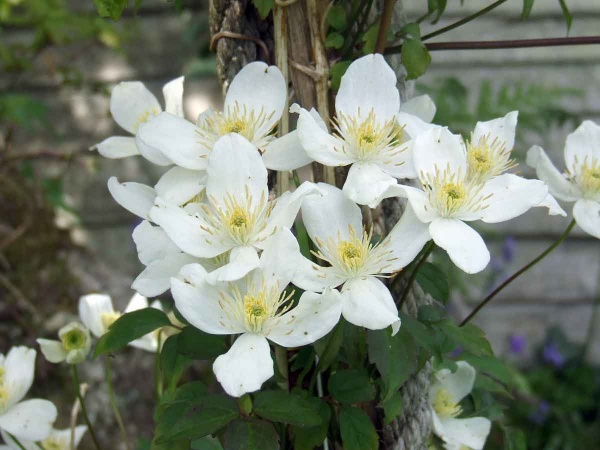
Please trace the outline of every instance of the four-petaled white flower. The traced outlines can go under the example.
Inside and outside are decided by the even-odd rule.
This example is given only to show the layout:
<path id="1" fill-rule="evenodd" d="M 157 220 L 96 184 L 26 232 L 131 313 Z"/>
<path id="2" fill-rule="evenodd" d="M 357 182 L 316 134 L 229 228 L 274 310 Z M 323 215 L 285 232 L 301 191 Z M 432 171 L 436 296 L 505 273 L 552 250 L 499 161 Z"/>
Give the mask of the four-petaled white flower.
<path id="1" fill-rule="evenodd" d="M 77 448 L 87 429 L 87 426 L 81 425 L 75 427 L 74 434 L 74 448 L 71 448 L 71 429 L 57 430 L 59 429 L 52 429 L 49 435 L 44 439 L 39 441 L 39 444 L 43 450 L 73 450 Z M 20 439 L 19 442 L 22 446 L 21 448 L 7 433 L 3 432 L 1 434 L 6 446 L 0 445 L 0 450 L 22 450 L 23 448 L 26 450 L 40 450 L 40 446 L 36 442 Z"/>
<path id="2" fill-rule="evenodd" d="M 554 166 L 542 148 L 535 146 L 530 149 L 527 155 L 527 164 L 536 169 L 538 177 L 547 183 L 550 193 L 560 199 L 569 202 L 575 202 L 573 209 L 573 216 L 577 223 L 584 231 L 593 236 L 600 239 L 600 126 L 590 121 L 584 121 L 576 130 L 567 136 L 564 152 L 564 157 L 566 165 L 566 171 L 563 175 Z"/>
<path id="3" fill-rule="evenodd" d="M 11 434 L 20 439 L 35 441 L 43 440 L 51 433 L 53 424 L 57 416 L 57 409 L 51 402 L 41 399 L 32 399 L 21 401 L 31 387 L 34 378 L 35 360 L 36 354 L 35 350 L 19 346 L 11 348 L 7 355 L 0 354 L 0 430 Z"/>
<path id="4" fill-rule="evenodd" d="M 58 335 L 60 340 L 36 339 L 42 352 L 47 360 L 52 363 L 59 363 L 65 361 L 69 364 L 79 364 L 84 361 L 91 349 L 91 337 L 88 329 L 80 323 L 76 322 L 71 322 L 60 329 Z"/>
<path id="5" fill-rule="evenodd" d="M 154 95 L 139 81 L 133 82 L 120 82 L 111 92 L 110 109 L 113 119 L 126 131 L 134 135 L 137 134 L 142 124 L 148 123 L 161 113 L 162 109 L 160 104 Z M 155 149 L 146 145 L 134 137 L 112 136 L 91 148 L 92 150 L 97 149 L 100 154 L 108 158 L 121 158 L 141 154 L 154 164 L 165 166 L 172 164 L 170 160 Z M 183 117 L 183 105 L 182 101 L 184 77 L 180 77 L 166 84 L 163 88 L 163 92 L 165 100 L 165 111 L 178 117 Z"/>
<path id="6" fill-rule="evenodd" d="M 304 197 L 319 192 L 314 184 L 305 181 L 294 193 L 287 192 L 275 200 L 269 200 L 267 170 L 255 146 L 238 134 L 233 133 L 222 137 L 215 144 L 207 167 L 206 202 L 192 205 L 198 210 L 192 214 L 176 205 L 157 198 L 156 205 L 150 212 L 151 220 L 160 226 L 177 246 L 187 254 L 201 258 L 214 258 L 229 251 L 229 263 L 210 273 L 208 278 L 210 282 L 237 280 L 258 266 L 258 253 L 267 238 L 280 229 L 290 229 Z"/>
<path id="7" fill-rule="evenodd" d="M 89 294 L 81 297 L 79 301 L 79 315 L 82 321 L 89 329 L 95 337 L 100 338 L 108 331 L 108 329 L 122 314 L 114 309 L 110 296 L 103 294 Z M 151 352 L 157 352 L 159 344 L 158 333 L 161 330 L 157 330 L 129 343 L 133 347 L 145 350 Z M 149 307 L 162 310 L 161 302 L 157 300 L 149 304 L 147 299 L 138 293 L 133 295 L 124 312 L 127 313 Z"/>
<path id="8" fill-rule="evenodd" d="M 435 243 L 446 251 L 452 260 L 459 268 L 468 273 L 477 273 L 486 267 L 490 258 L 489 252 L 481 236 L 464 222 L 479 220 L 489 223 L 495 223 L 505 221 L 521 215 L 534 206 L 539 206 L 547 197 L 548 189 L 544 182 L 537 180 L 528 180 L 512 174 L 493 176 L 485 181 L 481 180 L 481 171 L 475 177 L 472 172 L 479 166 L 470 166 L 467 150 L 461 137 L 453 134 L 446 128 L 438 127 L 425 132 L 415 139 L 414 148 L 414 164 L 419 175 L 420 189 L 411 186 L 397 185 L 390 187 L 385 195 L 390 197 L 393 193 L 407 197 L 416 215 L 428 230 Z"/>
<path id="9" fill-rule="evenodd" d="M 417 114 L 427 121 L 431 121 L 435 113 L 435 106 L 427 96 L 414 99 L 401 106 L 396 75 L 379 53 L 362 57 L 351 64 L 342 79 L 335 103 L 334 135 L 329 134 L 324 122 L 315 114 L 294 105 L 291 111 L 300 113 L 297 127 L 301 143 L 311 158 L 327 166 L 342 166 L 351 165 L 343 190 L 348 197 L 359 204 L 375 207 L 388 186 L 396 184 L 396 178 L 413 178 L 417 176 L 412 163 L 411 139 L 428 126 Z"/>
<path id="10" fill-rule="evenodd" d="M 208 273 L 200 264 L 194 264 L 184 267 L 177 279 L 172 279 L 171 289 L 177 309 L 191 325 L 208 333 L 224 335 L 241 334 L 226 354 L 220 356 L 214 361 L 213 369 L 218 380 L 229 395 L 238 397 L 246 393 L 258 390 L 274 373 L 268 340 L 284 347 L 297 347 L 310 344 L 328 333 L 339 320 L 341 308 L 337 291 L 327 290 L 322 294 L 307 292 L 303 293 L 297 305 L 293 307 L 293 293 L 285 291 L 296 270 L 294 258 L 289 257 L 299 251 L 297 241 L 289 230 L 282 230 L 268 239 L 260 259 L 260 266 L 241 280 L 213 285 L 207 282 Z"/>
<path id="11" fill-rule="evenodd" d="M 286 100 L 287 88 L 284 77 L 278 68 L 261 62 L 252 62 L 244 67 L 233 79 L 226 95 L 223 113 L 209 110 L 200 115 L 194 124 L 167 112 L 159 114 L 152 122 L 141 126 L 138 137 L 144 144 L 159 151 L 175 164 L 188 169 L 199 170 L 206 168 L 211 150 L 220 137 L 232 133 L 238 133 L 254 144 L 263 154 L 264 162 L 269 169 L 278 170 L 292 170 L 308 164 L 312 161 L 303 150 L 296 132 L 289 133 L 282 138 L 276 139 L 273 132 L 282 115 Z"/>
<path id="12" fill-rule="evenodd" d="M 482 450 L 491 428 L 491 421 L 485 417 L 458 418 L 462 411 L 460 403 L 472 390 L 476 374 L 475 369 L 469 364 L 463 361 L 457 361 L 457 370 L 453 373 L 448 369 L 442 369 L 434 374 L 434 381 L 430 387 L 429 398 L 434 433 L 438 436 L 447 444 L 446 449 L 457 449 L 466 448 L 476 450 Z"/>
<path id="13" fill-rule="evenodd" d="M 385 277 L 400 270 L 411 262 L 429 239 L 429 235 L 409 207 L 387 237 L 377 244 L 372 243 L 372 233 L 363 229 L 361 209 L 340 190 L 325 183 L 317 186 L 324 192 L 324 196 L 306 198 L 302 206 L 302 217 L 308 233 L 318 250 L 315 255 L 330 266 L 319 266 L 300 255 L 296 257 L 298 269 L 292 283 L 303 289 L 320 292 L 327 288 L 332 288 L 343 285 L 341 292 L 342 312 L 344 318 L 353 324 L 371 329 L 382 329 L 392 324 L 395 333 L 400 325 L 397 308 L 389 289 L 376 277 Z"/>

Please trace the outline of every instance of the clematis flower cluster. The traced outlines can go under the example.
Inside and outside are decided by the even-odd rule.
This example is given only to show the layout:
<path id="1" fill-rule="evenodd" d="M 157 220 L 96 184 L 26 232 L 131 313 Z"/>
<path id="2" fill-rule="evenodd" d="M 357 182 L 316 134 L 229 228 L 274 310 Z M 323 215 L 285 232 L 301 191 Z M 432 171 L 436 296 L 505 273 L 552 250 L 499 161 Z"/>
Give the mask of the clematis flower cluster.
<path id="1" fill-rule="evenodd" d="M 559 184 L 544 164 L 541 149 L 529 151 L 542 181 L 522 177 L 509 172 L 517 166 L 512 157 L 518 112 L 477 124 L 468 140 L 432 123 L 436 107 L 428 96 L 401 102 L 395 74 L 381 55 L 368 55 L 353 62 L 341 80 L 332 121 L 295 104 L 289 110 L 298 116 L 297 130 L 282 136 L 275 135 L 289 92 L 279 68 L 256 61 L 245 66 L 230 84 L 222 111 L 205 110 L 194 122 L 185 119 L 182 106 L 183 78 L 165 85 L 165 111 L 141 83 L 120 83 L 113 92 L 110 109 L 117 123 L 136 138 L 111 138 L 96 146 L 101 154 L 115 159 L 140 154 L 158 166 L 171 166 L 154 186 L 108 179 L 108 188 L 117 202 L 143 220 L 132 233 L 140 261 L 145 267 L 132 286 L 141 298 L 158 296 L 170 289 L 176 309 L 190 325 L 207 333 L 235 336 L 228 351 L 214 360 L 213 371 L 226 392 L 234 397 L 258 390 L 274 374 L 270 343 L 287 348 L 306 346 L 329 333 L 341 318 L 357 326 L 396 333 L 401 325 L 396 303 L 385 281 L 411 263 L 430 240 L 446 251 L 453 262 L 467 274 L 485 269 L 491 257 L 482 236 L 467 222 L 496 223 L 512 219 L 535 207 L 547 207 L 549 215 L 566 215 L 552 196 L 577 201 L 576 210 L 599 204 L 594 177 L 598 167 L 597 146 L 587 144 L 597 132 L 590 124 L 567 144 L 569 148 L 588 145 L 585 150 L 569 150 L 569 175 Z M 270 192 L 269 170 L 291 171 L 316 161 L 330 167 L 350 166 L 342 188 L 307 180 L 289 192 Z M 360 207 L 378 208 L 385 198 L 402 197 L 408 201 L 404 212 L 393 229 L 380 238 L 363 217 Z M 107 297 L 91 296 L 81 300 L 79 313 L 85 325 L 99 337 L 118 316 Z M 293 231 L 300 214 L 311 242 L 312 258 L 303 255 Z M 477 442 L 447 434 L 443 436 L 450 449 L 459 444 L 481 449 Z M 467 393 L 439 388 L 434 398 L 446 391 L 456 405 Z M 159 345 L 146 336 L 132 345 L 155 351 Z M 440 383 L 450 376 L 440 374 Z"/>

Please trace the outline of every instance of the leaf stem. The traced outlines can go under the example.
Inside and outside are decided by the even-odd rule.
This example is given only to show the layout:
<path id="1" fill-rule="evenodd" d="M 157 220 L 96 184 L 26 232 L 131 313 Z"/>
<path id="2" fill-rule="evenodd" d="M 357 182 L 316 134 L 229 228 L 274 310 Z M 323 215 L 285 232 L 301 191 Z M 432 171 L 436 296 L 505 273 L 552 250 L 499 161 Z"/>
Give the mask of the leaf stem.
<path id="1" fill-rule="evenodd" d="M 84 400 L 81 394 L 80 387 L 77 365 L 72 363 L 72 369 L 73 381 L 75 389 L 76 396 L 80 403 L 81 411 L 89 431 L 91 437 L 97 450 L 103 450 L 98 440 L 88 415 Z"/>
<path id="2" fill-rule="evenodd" d="M 534 259 L 520 269 L 502 283 L 478 304 L 475 308 L 460 324 L 461 327 L 465 325 L 471 321 L 483 307 L 484 307 L 500 292 L 507 286 L 532 267 L 543 259 L 549 254 L 565 240 L 577 222 L 573 219 L 565 230 L 557 240 L 544 251 Z"/>
<path id="3" fill-rule="evenodd" d="M 111 358 L 108 354 L 106 357 L 106 381 L 110 403 L 113 410 L 114 415 L 118 425 L 121 432 L 122 438 L 126 446 L 127 450 L 131 450 L 126 430 L 120 413 L 116 402 L 112 380 L 112 369 Z"/>
<path id="4" fill-rule="evenodd" d="M 397 0 L 384 0 L 383 9 L 381 17 L 380 25 L 374 51 L 376 53 L 383 54 L 385 50 L 388 38 L 388 33 L 392 18 L 396 1 Z"/>
<path id="5" fill-rule="evenodd" d="M 398 309 L 401 309 L 406 300 L 420 268 L 426 261 L 428 257 L 432 251 L 435 245 L 432 239 L 426 246 L 424 251 L 421 257 L 412 272 L 403 291 L 402 295 L 398 303 Z"/>
<path id="6" fill-rule="evenodd" d="M 163 385 L 161 370 L 160 365 L 160 361 L 162 338 L 162 333 L 158 332 L 158 342 L 157 351 L 155 357 L 154 371 L 155 373 L 155 389 L 158 402 L 162 398 L 164 386 Z"/>
<path id="7" fill-rule="evenodd" d="M 8 435 L 21 450 L 26 450 L 26 449 L 22 443 L 13 435 L 9 433 L 7 433 Z"/>
<path id="8" fill-rule="evenodd" d="M 283 380 L 278 384 L 282 389 L 288 391 L 289 389 L 289 374 L 288 361 L 287 348 L 277 345 L 275 348 L 275 357 L 277 366 L 280 373 L 283 377 Z"/>

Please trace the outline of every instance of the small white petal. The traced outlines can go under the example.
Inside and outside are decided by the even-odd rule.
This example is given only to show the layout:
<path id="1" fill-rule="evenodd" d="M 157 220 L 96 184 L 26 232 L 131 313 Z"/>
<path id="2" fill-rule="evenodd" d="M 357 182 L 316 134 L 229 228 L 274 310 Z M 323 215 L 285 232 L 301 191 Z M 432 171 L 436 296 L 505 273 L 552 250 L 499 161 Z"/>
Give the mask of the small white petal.
<path id="1" fill-rule="evenodd" d="M 549 193 L 541 202 L 535 205 L 535 207 L 544 207 L 548 209 L 548 214 L 552 216 L 560 215 L 566 218 L 567 214 L 562 208 L 555 198 Z"/>
<path id="2" fill-rule="evenodd" d="M 322 295 L 310 292 L 304 292 L 301 297 L 297 306 L 277 319 L 277 323 L 267 335 L 268 339 L 283 347 L 298 347 L 312 343 L 324 336 L 338 323 L 341 313 L 341 301 L 339 292 L 335 290 L 326 290 Z"/>
<path id="3" fill-rule="evenodd" d="M 482 417 L 464 418 L 466 419 L 447 418 L 441 419 L 441 424 L 443 432 L 441 437 L 452 442 L 457 442 L 474 450 L 482 450 L 491 428 L 491 423 L 489 419 Z"/>
<path id="4" fill-rule="evenodd" d="M 10 401 L 14 403 L 22 399 L 29 390 L 33 382 L 34 376 L 36 352 L 35 350 L 22 346 L 17 346 L 11 348 L 6 357 L 3 364 L 5 369 L 4 380 L 4 386 L 10 386 Z"/>
<path id="5" fill-rule="evenodd" d="M 460 220 L 454 219 L 439 218 L 430 223 L 429 231 L 433 239 L 437 245 L 446 250 L 449 256 L 456 266 L 467 273 L 471 274 L 480 272 L 486 267 L 490 259 L 490 255 L 485 243 L 479 234 L 473 229 Z"/>
<path id="6" fill-rule="evenodd" d="M 173 164 L 173 161 L 158 149 L 148 144 L 143 140 L 142 140 L 138 132 L 135 139 L 136 146 L 143 157 L 152 163 L 159 166 L 168 166 Z M 146 122 L 143 126 L 149 125 Z"/>
<path id="7" fill-rule="evenodd" d="M 436 112 L 436 108 L 435 104 L 429 95 L 421 95 L 408 100 L 400 106 L 400 111 L 417 117 L 423 121 L 431 124 Z"/>
<path id="8" fill-rule="evenodd" d="M 396 120 L 399 126 L 402 127 L 408 136 L 413 139 L 426 132 L 438 128 L 442 128 L 438 125 L 432 124 L 423 120 L 415 115 L 409 114 L 405 112 L 401 111 L 396 115 Z"/>
<path id="9" fill-rule="evenodd" d="M 67 352 L 63 346 L 62 342 L 55 340 L 41 339 L 37 339 L 36 342 L 40 345 L 40 349 L 46 360 L 51 363 L 55 364 L 63 362 L 67 357 Z"/>
<path id="10" fill-rule="evenodd" d="M 279 138 L 272 140 L 263 151 L 262 158 L 267 168 L 272 170 L 283 171 L 295 170 L 313 162 L 312 158 L 308 156 L 300 140 L 297 129 Z"/>
<path id="11" fill-rule="evenodd" d="M 526 164 L 535 169 L 538 177 L 548 185 L 549 192 L 554 196 L 565 201 L 575 201 L 582 195 L 575 186 L 568 181 L 564 175 L 557 170 L 541 147 L 537 146 L 533 146 L 528 150 Z"/>
<path id="12" fill-rule="evenodd" d="M 137 249 L 139 261 L 146 266 L 157 260 L 165 259 L 168 256 L 180 254 L 181 250 L 174 244 L 163 230 L 158 226 L 154 226 L 148 221 L 142 221 L 134 230 L 132 236 Z"/>
<path id="13" fill-rule="evenodd" d="M 113 198 L 117 203 L 130 212 L 144 219 L 148 219 L 149 212 L 153 205 L 156 197 L 156 191 L 151 187 L 140 183 L 132 182 L 128 182 L 120 183 L 116 177 L 111 177 L 108 181 L 108 188 Z"/>
<path id="14" fill-rule="evenodd" d="M 206 183 L 206 171 L 191 170 L 179 167 L 173 167 L 161 177 L 155 187 L 157 196 L 171 203 L 182 205 L 186 203 L 203 191 Z"/>
<path id="15" fill-rule="evenodd" d="M 30 399 L 17 404 L 12 407 L 0 415 L 0 428 L 20 439 L 32 441 L 39 441 L 45 439 L 51 433 L 53 424 L 57 417 L 57 409 L 52 403 L 46 400 L 38 399 Z"/>
<path id="16" fill-rule="evenodd" d="M 130 300 L 123 313 L 127 313 L 135 311 L 149 307 L 148 299 L 144 296 L 139 294 L 140 293 L 135 293 Z"/>
<path id="17" fill-rule="evenodd" d="M 600 202 L 584 199 L 580 199 L 574 204 L 573 215 L 578 225 L 587 233 L 594 237 L 600 239 Z"/>
<path id="18" fill-rule="evenodd" d="M 162 109 L 156 97 L 145 87 L 143 83 L 137 81 L 135 82 L 122 82 L 113 88 L 110 101 L 110 110 L 114 119 L 122 128 L 131 133 L 135 134 L 139 125 L 150 117 L 159 113 Z"/>
<path id="19" fill-rule="evenodd" d="M 391 250 L 394 261 L 387 263 L 381 271 L 389 273 L 402 269 L 412 262 L 424 246 L 431 238 L 428 225 L 420 221 L 409 204 L 401 218 L 388 235 L 382 245 Z"/>
<path id="20" fill-rule="evenodd" d="M 119 159 L 140 154 L 140 152 L 136 145 L 135 137 L 112 136 L 93 146 L 91 150 L 96 149 L 101 156 L 112 159 Z"/>
<path id="21" fill-rule="evenodd" d="M 320 266 L 300 254 L 290 259 L 295 265 L 296 269 L 292 283 L 302 289 L 308 291 L 321 292 L 328 288 L 334 288 L 340 285 L 348 279 L 343 277 L 331 267 L 324 267 Z"/>
<path id="22" fill-rule="evenodd" d="M 212 285 L 223 282 L 238 280 L 242 278 L 259 266 L 259 260 L 257 252 L 255 248 L 251 246 L 238 246 L 240 247 L 235 247 L 231 250 L 229 263 L 213 271 L 206 276 L 206 282 Z"/>
<path id="23" fill-rule="evenodd" d="M 234 397 L 239 397 L 247 393 L 259 390 L 264 382 L 274 375 L 273 362 L 271 357 L 269 345 L 265 337 L 250 333 L 246 333 L 238 337 L 227 353 L 218 357 L 213 364 L 213 370 L 217 379 L 223 387 L 226 393 Z"/>
<path id="24" fill-rule="evenodd" d="M 442 171 L 448 168 L 452 174 L 460 171 L 465 175 L 467 168 L 467 162 L 464 144 L 460 136 L 452 134 L 447 128 L 437 127 L 423 133 L 418 136 L 415 140 L 413 150 L 414 162 L 417 173 L 435 174 L 437 170 Z"/>
<path id="25" fill-rule="evenodd" d="M 407 199 L 414 212 L 421 222 L 428 223 L 439 217 L 437 212 L 431 204 L 426 193 L 422 190 L 411 186 L 401 185 L 394 185 L 389 187 L 387 191 L 383 194 L 383 198 L 399 196 Z"/>
<path id="26" fill-rule="evenodd" d="M 167 291 L 170 287 L 170 279 L 178 274 L 182 267 L 196 262 L 198 258 L 179 252 L 176 254 L 167 256 L 163 259 L 157 259 L 148 264 L 144 271 L 140 273 L 131 286 L 135 290 L 139 293 L 147 297 L 155 297 Z"/>
<path id="27" fill-rule="evenodd" d="M 165 84 L 163 88 L 163 93 L 165 100 L 165 111 L 179 117 L 184 117 L 183 106 L 183 89 L 184 77 L 181 76 Z"/>
<path id="28" fill-rule="evenodd" d="M 341 296 L 342 298 L 342 313 L 345 319 L 357 326 L 362 326 L 368 329 L 376 330 L 385 328 L 399 321 L 398 311 L 392 296 L 387 287 L 378 279 L 374 277 L 366 277 L 368 278 L 351 280 L 344 284 Z"/>
<path id="29" fill-rule="evenodd" d="M 578 164 L 582 164 L 586 160 L 590 163 L 592 159 L 600 160 L 600 125 L 588 120 L 586 120 L 572 133 L 567 136 L 565 147 L 565 160 L 567 168 L 571 170 Z"/>
<path id="30" fill-rule="evenodd" d="M 109 314 L 114 312 L 112 301 L 110 296 L 103 294 L 88 294 L 79 298 L 79 316 L 84 325 L 98 338 L 105 334 L 107 330 L 103 323 L 101 318 L 102 314 Z"/>
<path id="31" fill-rule="evenodd" d="M 442 369 L 435 373 L 436 383 L 439 383 L 439 387 L 443 388 L 451 397 L 452 401 L 458 403 L 472 391 L 476 376 L 476 371 L 471 365 L 464 361 L 456 361 L 457 369 L 454 373 L 448 369 Z"/>
<path id="32" fill-rule="evenodd" d="M 511 151 L 514 146 L 515 137 L 518 115 L 518 111 L 512 111 L 505 115 L 504 117 L 477 123 L 473 134 L 472 141 L 476 145 L 482 137 L 487 137 L 489 145 L 495 140 L 501 143 L 507 151 Z"/>
<path id="33" fill-rule="evenodd" d="M 282 229 L 266 240 L 259 264 L 261 269 L 258 273 L 267 284 L 277 284 L 282 291 L 292 280 L 297 269 L 295 262 L 300 254 L 299 245 L 296 239 L 289 229 Z"/>
<path id="34" fill-rule="evenodd" d="M 377 164 L 371 163 L 354 163 L 349 170 L 348 176 L 343 187 L 343 191 L 346 196 L 353 201 L 361 205 L 367 205 L 371 208 L 375 208 L 378 204 L 382 194 L 391 186 L 397 184 L 396 179 L 384 172 Z"/>

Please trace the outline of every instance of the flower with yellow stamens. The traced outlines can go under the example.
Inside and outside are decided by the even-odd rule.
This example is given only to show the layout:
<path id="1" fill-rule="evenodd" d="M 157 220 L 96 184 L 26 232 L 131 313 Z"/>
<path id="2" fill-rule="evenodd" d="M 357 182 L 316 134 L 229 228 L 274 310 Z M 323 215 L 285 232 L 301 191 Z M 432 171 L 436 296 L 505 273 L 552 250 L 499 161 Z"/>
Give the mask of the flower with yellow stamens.
<path id="1" fill-rule="evenodd" d="M 74 427 L 74 447 L 71 447 L 71 435 L 72 431 L 70 428 L 62 430 L 52 429 L 50 433 L 45 439 L 35 442 L 21 439 L 20 444 L 27 450 L 72 450 L 76 449 L 87 430 L 87 426 L 82 425 Z M 7 434 L 3 432 L 2 435 L 3 440 L 13 449 L 22 448 Z"/>

